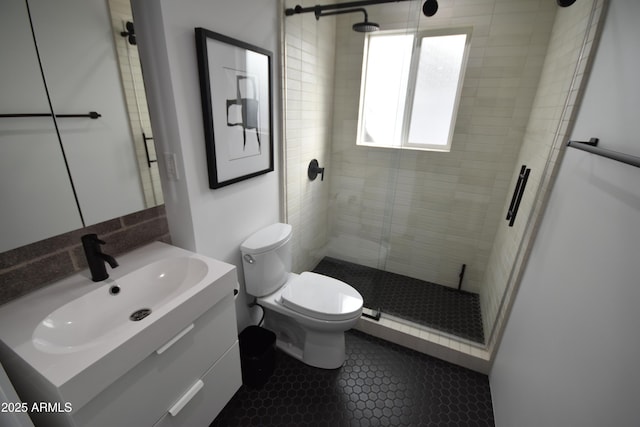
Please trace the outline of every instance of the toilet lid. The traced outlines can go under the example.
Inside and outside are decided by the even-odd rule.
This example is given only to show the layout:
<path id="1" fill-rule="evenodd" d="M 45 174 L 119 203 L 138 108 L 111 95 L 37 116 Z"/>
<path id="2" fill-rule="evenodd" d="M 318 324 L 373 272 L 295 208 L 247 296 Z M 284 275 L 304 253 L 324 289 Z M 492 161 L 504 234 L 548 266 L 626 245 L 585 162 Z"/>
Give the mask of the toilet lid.
<path id="1" fill-rule="evenodd" d="M 357 316 L 362 309 L 363 299 L 359 292 L 347 284 L 334 278 L 310 272 L 304 272 L 286 285 L 282 293 L 281 300 L 283 305 L 293 310 L 311 317 L 323 320 L 345 320 Z"/>

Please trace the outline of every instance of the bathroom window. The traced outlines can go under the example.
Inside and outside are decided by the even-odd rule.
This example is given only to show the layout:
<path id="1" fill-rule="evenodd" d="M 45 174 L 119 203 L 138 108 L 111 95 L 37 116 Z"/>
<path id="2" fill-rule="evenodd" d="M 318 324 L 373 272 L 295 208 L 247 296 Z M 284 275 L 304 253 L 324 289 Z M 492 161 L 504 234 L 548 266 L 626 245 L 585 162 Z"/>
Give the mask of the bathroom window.
<path id="1" fill-rule="evenodd" d="M 450 151 L 469 45 L 470 30 L 424 31 L 416 35 L 396 32 L 371 33 L 366 37 L 362 77 L 357 141 L 357 145 L 425 150 Z"/>

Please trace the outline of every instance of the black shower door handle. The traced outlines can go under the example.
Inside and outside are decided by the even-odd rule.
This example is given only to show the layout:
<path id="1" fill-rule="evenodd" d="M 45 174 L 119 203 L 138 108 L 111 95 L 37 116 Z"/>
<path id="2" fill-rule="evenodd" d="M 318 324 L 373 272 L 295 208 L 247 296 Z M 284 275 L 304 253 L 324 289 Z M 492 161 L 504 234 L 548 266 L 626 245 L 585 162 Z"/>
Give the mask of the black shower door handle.
<path id="1" fill-rule="evenodd" d="M 514 191 L 509 207 L 506 218 L 509 221 L 509 225 L 511 228 L 514 224 L 517 213 L 519 209 L 520 204 L 528 179 L 531 169 L 526 167 L 526 165 L 522 165 Z"/>

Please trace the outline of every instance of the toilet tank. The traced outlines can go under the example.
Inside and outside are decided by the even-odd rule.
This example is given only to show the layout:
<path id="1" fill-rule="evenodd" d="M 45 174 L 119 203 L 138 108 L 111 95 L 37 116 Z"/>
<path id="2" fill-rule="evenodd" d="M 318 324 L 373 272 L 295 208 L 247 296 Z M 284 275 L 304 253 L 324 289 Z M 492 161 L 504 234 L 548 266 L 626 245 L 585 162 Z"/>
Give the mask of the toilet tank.
<path id="1" fill-rule="evenodd" d="M 292 261 L 291 242 L 292 228 L 290 224 L 276 223 L 260 230 L 248 237 L 241 245 L 242 258 L 246 289 L 247 293 L 256 297 L 264 296 L 272 293 L 285 283 L 291 271 Z"/>

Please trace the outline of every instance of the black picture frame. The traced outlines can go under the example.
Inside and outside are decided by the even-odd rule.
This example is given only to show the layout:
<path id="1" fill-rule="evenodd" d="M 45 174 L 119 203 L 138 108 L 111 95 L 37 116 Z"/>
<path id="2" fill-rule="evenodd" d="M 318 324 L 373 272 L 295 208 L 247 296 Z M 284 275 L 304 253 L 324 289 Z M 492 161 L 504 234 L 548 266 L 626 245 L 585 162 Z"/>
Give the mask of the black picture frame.
<path id="1" fill-rule="evenodd" d="M 268 50 L 198 27 L 195 31 L 197 57 L 200 85 L 207 164 L 210 188 L 216 189 L 270 172 L 274 170 L 272 101 L 272 52 Z"/>

